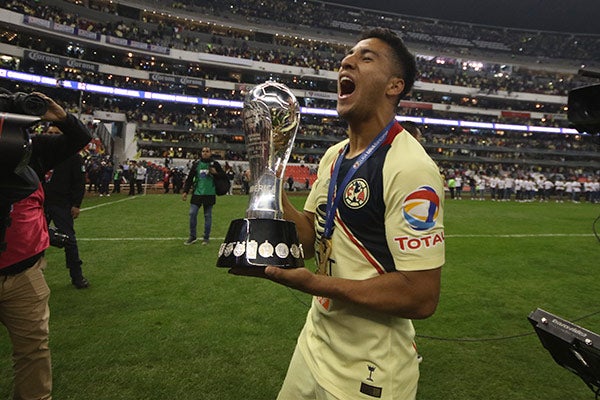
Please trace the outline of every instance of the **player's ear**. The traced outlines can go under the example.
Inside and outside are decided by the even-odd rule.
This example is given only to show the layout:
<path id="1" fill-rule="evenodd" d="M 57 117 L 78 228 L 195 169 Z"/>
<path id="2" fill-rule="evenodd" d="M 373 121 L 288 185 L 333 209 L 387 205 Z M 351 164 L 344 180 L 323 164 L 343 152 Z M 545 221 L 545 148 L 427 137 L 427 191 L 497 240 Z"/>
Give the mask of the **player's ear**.
<path id="1" fill-rule="evenodd" d="M 391 78 L 387 88 L 386 94 L 390 96 L 399 96 L 402 92 L 404 90 L 405 84 L 404 79 L 403 79 L 399 77 L 395 77 Z"/>

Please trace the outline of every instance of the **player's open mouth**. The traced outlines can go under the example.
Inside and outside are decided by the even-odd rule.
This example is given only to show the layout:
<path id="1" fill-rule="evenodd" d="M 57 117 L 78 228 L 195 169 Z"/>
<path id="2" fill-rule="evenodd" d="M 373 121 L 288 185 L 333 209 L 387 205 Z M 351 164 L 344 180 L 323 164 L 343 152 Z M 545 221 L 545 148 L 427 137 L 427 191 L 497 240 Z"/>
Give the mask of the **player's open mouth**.
<path id="1" fill-rule="evenodd" d="M 355 84 L 352 79 L 346 76 L 342 76 L 339 80 L 339 97 L 342 98 L 346 98 L 348 97 L 354 92 L 355 88 Z"/>

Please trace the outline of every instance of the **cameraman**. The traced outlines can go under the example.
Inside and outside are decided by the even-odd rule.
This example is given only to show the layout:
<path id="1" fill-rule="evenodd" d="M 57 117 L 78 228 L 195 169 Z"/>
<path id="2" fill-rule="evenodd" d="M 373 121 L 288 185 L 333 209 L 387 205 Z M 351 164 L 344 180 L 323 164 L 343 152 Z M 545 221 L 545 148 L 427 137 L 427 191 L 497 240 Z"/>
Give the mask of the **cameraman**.
<path id="1" fill-rule="evenodd" d="M 48 302 L 50 291 L 43 274 L 45 265 L 44 252 L 49 245 L 48 228 L 44 212 L 44 194 L 41 182 L 45 173 L 83 148 L 91 139 L 90 133 L 78 119 L 42 93 L 34 93 L 46 102 L 47 108 L 40 120 L 52 122 L 62 131 L 62 135 L 35 135 L 31 137 L 30 157 L 27 164 L 13 168 L 0 163 L 0 202 L 3 210 L 9 209 L 8 218 L 4 217 L 4 245 L 0 254 L 0 320 L 7 328 L 13 347 L 13 366 L 14 372 L 13 399 L 51 399 L 52 382 L 51 359 L 48 343 L 49 335 L 49 311 Z M 0 114 L 0 119 L 4 120 L 4 115 Z M 27 155 L 22 159 L 27 162 Z"/>

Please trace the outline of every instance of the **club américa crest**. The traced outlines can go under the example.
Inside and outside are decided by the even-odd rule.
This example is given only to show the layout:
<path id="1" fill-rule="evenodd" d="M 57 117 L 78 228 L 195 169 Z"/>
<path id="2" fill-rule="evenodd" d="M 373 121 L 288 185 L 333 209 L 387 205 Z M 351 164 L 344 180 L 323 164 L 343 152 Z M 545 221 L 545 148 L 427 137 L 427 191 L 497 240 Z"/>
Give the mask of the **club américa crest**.
<path id="1" fill-rule="evenodd" d="M 366 180 L 362 178 L 357 178 L 348 183 L 343 193 L 343 200 L 346 206 L 352 209 L 357 209 L 362 207 L 366 204 L 368 200 L 370 195 L 370 191 L 369 186 Z"/>

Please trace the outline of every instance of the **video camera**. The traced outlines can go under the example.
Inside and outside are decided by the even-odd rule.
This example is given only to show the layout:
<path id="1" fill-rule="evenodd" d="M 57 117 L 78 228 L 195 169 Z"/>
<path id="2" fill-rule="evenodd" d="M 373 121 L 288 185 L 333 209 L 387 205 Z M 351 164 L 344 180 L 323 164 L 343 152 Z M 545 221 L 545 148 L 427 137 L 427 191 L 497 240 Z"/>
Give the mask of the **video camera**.
<path id="1" fill-rule="evenodd" d="M 35 94 L 29 94 L 21 92 L 20 92 L 10 94 L 6 93 L 0 93 L 0 111 L 16 114 L 22 114 L 36 116 L 42 116 L 48 111 L 48 105 L 45 99 Z"/>
<path id="2" fill-rule="evenodd" d="M 36 190 L 39 184 L 39 178 L 33 169 L 29 166 L 32 150 L 32 144 L 28 129 L 40 120 L 40 116 L 44 115 L 48 109 L 48 104 L 44 98 L 34 94 L 19 93 L 0 93 L 0 253 L 5 250 L 4 238 L 6 229 L 10 224 L 10 210 L 12 204 L 26 197 Z"/>
<path id="3" fill-rule="evenodd" d="M 4 93 L 0 93 L 0 202 L 6 197 L 12 200 L 14 191 L 28 190 L 36 187 L 39 182 L 36 175 L 28 165 L 31 155 L 31 142 L 28 130 L 34 124 L 39 121 L 41 116 L 47 112 L 49 105 L 44 98 L 36 94 L 29 94 L 21 92 L 13 93 L 0 89 Z"/>
<path id="4" fill-rule="evenodd" d="M 568 120 L 577 131 L 581 133 L 600 134 L 600 84 L 594 84 L 573 89 L 568 94 Z M 595 71 L 587 69 L 579 69 L 578 75 L 595 78 L 600 78 L 600 71 Z"/>

